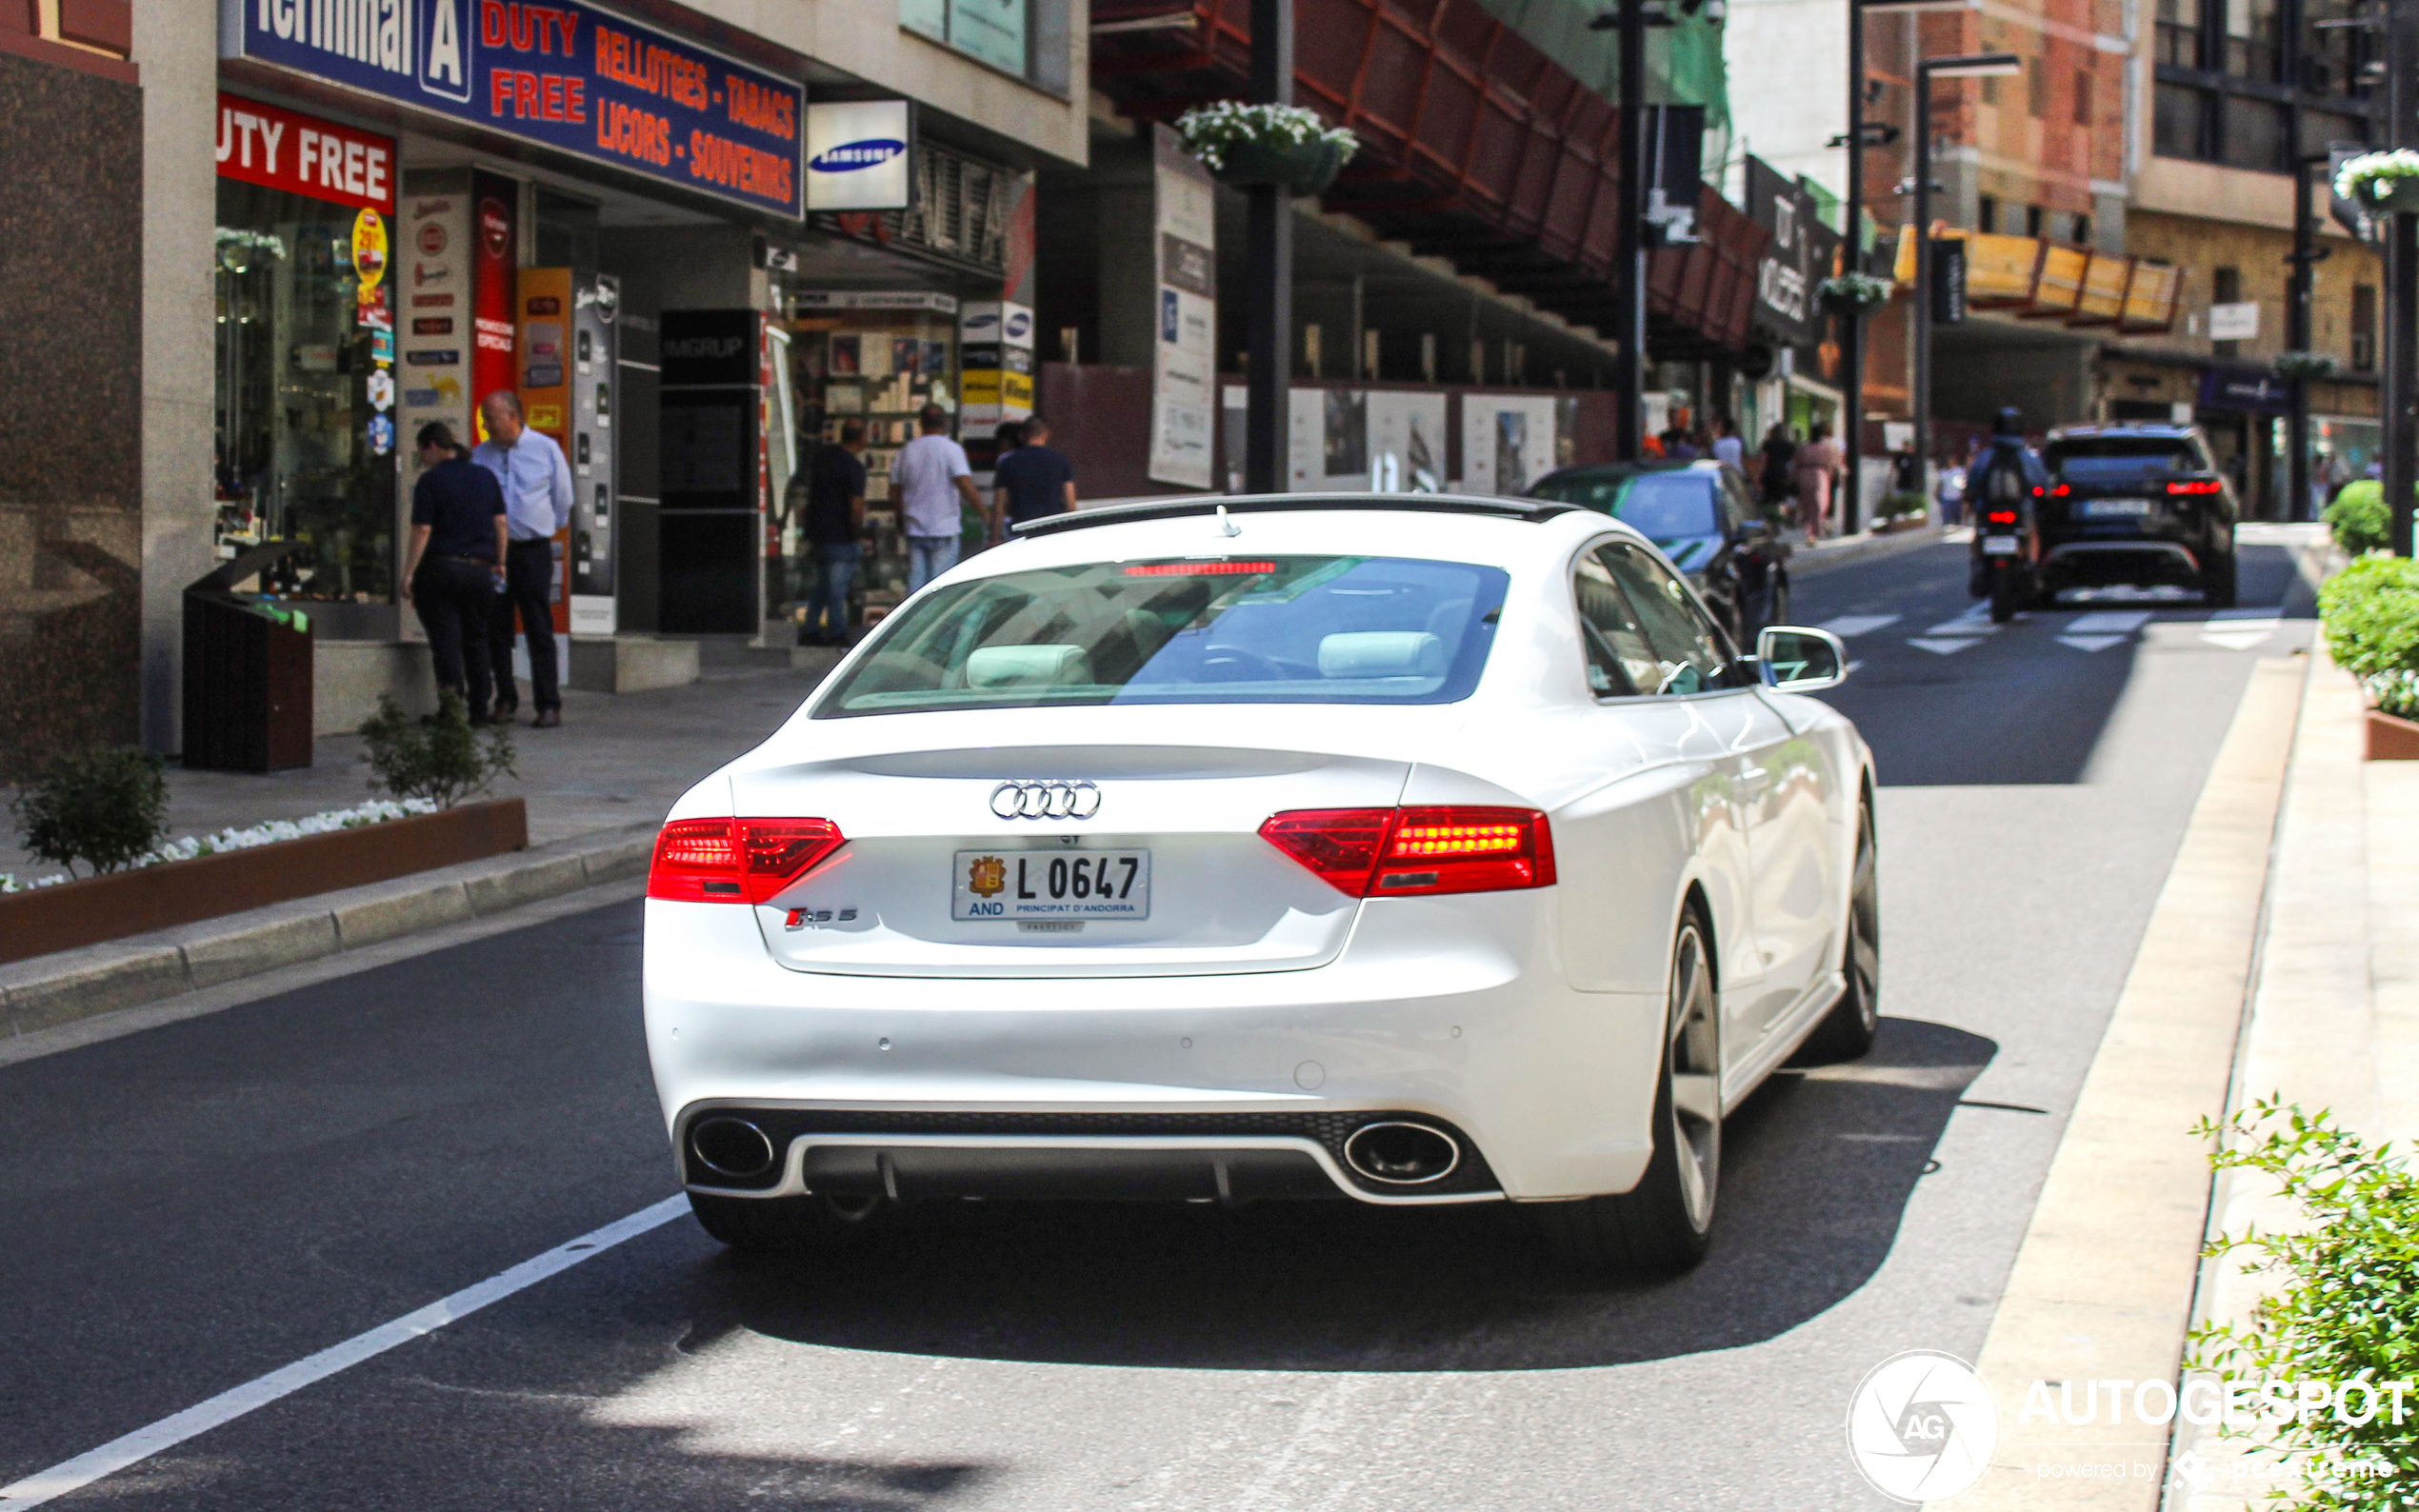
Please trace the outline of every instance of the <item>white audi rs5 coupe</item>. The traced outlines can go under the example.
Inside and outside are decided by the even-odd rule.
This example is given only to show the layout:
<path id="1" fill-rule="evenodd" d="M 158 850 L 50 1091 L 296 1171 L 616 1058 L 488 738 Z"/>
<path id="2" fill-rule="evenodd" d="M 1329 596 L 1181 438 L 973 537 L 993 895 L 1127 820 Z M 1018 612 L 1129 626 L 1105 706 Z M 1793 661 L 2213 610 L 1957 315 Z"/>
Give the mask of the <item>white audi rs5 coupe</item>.
<path id="1" fill-rule="evenodd" d="M 1569 1262 L 1601 1270 L 1678 1270 L 1704 1255 L 1714 1218 L 1724 1117 L 1792 1054 L 1855 1057 L 1874 1036 L 1879 961 L 1870 754 L 1850 722 L 1809 696 L 1846 675 L 1841 643 L 1823 631 L 1773 627 L 1744 655 L 1646 538 L 1600 511 L 1538 501 L 1392 495 L 1286 496 L 1114 506 L 1044 520 L 937 579 L 877 626 L 776 734 L 683 795 L 659 834 L 647 887 L 643 991 L 649 1048 L 680 1178 L 705 1228 L 739 1248 L 799 1248 L 840 1239 L 901 1204 L 929 1199 L 1346 1199 L 1372 1204 L 1520 1204 Z"/>

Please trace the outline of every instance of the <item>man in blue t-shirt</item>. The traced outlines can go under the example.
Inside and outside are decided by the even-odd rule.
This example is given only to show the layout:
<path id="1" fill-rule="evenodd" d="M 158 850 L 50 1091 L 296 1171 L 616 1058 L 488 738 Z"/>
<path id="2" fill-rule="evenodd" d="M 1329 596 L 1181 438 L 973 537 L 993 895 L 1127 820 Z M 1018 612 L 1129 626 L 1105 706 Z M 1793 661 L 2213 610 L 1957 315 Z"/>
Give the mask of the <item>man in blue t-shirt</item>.
<path id="1" fill-rule="evenodd" d="M 997 463 L 993 502 L 989 520 L 989 535 L 994 542 L 1004 537 L 1006 527 L 1074 509 L 1076 499 L 1073 466 L 1070 458 L 1049 445 L 1050 427 L 1038 413 L 1028 418 L 1023 425 L 1023 444 Z"/>

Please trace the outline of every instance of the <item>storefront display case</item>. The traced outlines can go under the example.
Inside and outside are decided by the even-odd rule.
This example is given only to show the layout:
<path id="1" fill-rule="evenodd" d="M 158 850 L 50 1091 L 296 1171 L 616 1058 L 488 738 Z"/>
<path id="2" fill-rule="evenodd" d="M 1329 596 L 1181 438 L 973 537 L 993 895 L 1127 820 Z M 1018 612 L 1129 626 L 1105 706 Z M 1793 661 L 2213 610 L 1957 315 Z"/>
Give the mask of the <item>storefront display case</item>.
<path id="1" fill-rule="evenodd" d="M 958 359 L 955 297 L 939 292 L 885 290 L 810 290 L 795 295 L 789 328 L 800 436 L 813 445 L 837 445 L 843 421 L 861 418 L 867 425 L 868 515 L 864 560 L 851 599 L 859 624 L 875 623 L 905 597 L 908 565 L 904 529 L 890 487 L 890 467 L 901 448 L 917 434 L 917 416 L 928 403 L 937 403 L 955 415 Z M 810 476 L 810 458 L 802 448 L 798 475 Z"/>

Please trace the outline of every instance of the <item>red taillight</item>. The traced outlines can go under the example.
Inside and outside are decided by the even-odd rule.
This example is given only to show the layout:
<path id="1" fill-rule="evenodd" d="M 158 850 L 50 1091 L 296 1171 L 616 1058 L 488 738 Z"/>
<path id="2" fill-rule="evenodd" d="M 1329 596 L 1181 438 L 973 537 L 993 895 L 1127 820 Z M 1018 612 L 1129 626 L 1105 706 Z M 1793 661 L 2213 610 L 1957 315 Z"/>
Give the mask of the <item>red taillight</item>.
<path id="1" fill-rule="evenodd" d="M 1347 895 L 1359 898 L 1518 889 L 1553 885 L 1556 879 L 1550 830 L 1546 815 L 1531 809 L 1464 806 L 1431 806 L 1409 807 L 1286 811 L 1270 818 L 1259 830 L 1264 838 Z"/>
<path id="2" fill-rule="evenodd" d="M 2203 495 L 2219 493 L 2223 485 L 2215 481 L 2190 481 L 2170 483 L 2166 490 L 2171 495 Z"/>
<path id="3" fill-rule="evenodd" d="M 2070 485 L 2058 484 L 2051 490 L 2052 497 L 2068 497 L 2071 492 Z"/>
<path id="4" fill-rule="evenodd" d="M 2030 490 L 2033 497 L 2037 499 L 2043 497 L 2046 491 L 2044 487 L 2035 487 Z"/>
<path id="5" fill-rule="evenodd" d="M 1995 525 L 2012 525 L 2018 523 L 2019 517 L 2017 511 L 2002 511 L 1994 510 L 1988 513 L 1988 523 Z"/>
<path id="6" fill-rule="evenodd" d="M 1276 571 L 1276 564 L 1267 561 L 1203 560 L 1187 562 L 1138 564 L 1126 567 L 1123 575 L 1141 576 L 1251 575 Z"/>
<path id="7" fill-rule="evenodd" d="M 649 874 L 647 897 L 670 901 L 764 904 L 842 846 L 844 838 L 834 823 L 821 819 L 744 818 L 678 820 L 668 823 L 660 832 Z"/>

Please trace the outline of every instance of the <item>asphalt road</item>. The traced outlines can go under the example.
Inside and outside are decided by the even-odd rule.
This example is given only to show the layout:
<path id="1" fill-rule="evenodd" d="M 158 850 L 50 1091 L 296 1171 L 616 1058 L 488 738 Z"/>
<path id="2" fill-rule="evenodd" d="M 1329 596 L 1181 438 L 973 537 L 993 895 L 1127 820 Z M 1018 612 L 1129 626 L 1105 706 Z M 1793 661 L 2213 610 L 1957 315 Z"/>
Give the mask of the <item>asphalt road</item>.
<path id="1" fill-rule="evenodd" d="M 1963 548 L 1945 545 L 1839 567 L 1798 584 L 1797 617 L 1848 629 L 1859 670 L 1836 696 L 1878 750 L 1887 1022 L 1866 1062 L 1779 1077 L 1730 1122 L 1717 1249 L 1698 1272 L 1670 1283 L 1588 1290 L 1547 1270 L 1496 1213 L 1357 1208 L 929 1208 L 859 1251 L 813 1263 L 731 1258 L 681 1219 L 49 1503 L 56 1508 L 323 1509 L 1085 1509 L 1859 1508 L 1888 1505 L 1855 1477 L 1841 1442 L 1848 1393 L 1867 1368 L 1905 1347 L 1977 1352 L 2056 1139 L 2253 658 L 2290 654 L 2310 633 L 2285 533 L 2247 530 L 2242 603 L 2289 609 L 2280 625 L 2176 603 L 2071 605 L 1989 634 L 1964 616 Z M 674 1190 L 638 1032 L 636 903 L 570 916 L 0 1071 L 0 1486 L 9 1484 L 371 1328 L 665 1198 Z"/>

